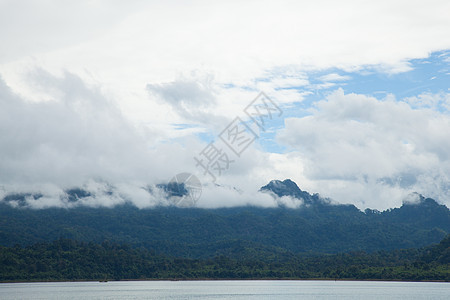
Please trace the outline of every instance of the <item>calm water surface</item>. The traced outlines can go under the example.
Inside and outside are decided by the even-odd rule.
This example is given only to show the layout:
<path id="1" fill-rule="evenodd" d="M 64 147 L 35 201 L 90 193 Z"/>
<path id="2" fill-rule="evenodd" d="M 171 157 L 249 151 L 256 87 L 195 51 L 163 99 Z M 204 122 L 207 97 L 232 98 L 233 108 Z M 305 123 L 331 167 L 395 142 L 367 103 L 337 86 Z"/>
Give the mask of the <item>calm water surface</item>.
<path id="1" fill-rule="evenodd" d="M 0 284 L 0 299 L 148 299 L 282 299 L 375 299 L 379 300 L 390 299 L 450 299 L 450 283 L 378 282 L 336 281 L 277 281 L 269 280 L 267 281 L 147 281 L 109 282 L 105 283 L 93 282 L 26 283 L 6 283 Z"/>

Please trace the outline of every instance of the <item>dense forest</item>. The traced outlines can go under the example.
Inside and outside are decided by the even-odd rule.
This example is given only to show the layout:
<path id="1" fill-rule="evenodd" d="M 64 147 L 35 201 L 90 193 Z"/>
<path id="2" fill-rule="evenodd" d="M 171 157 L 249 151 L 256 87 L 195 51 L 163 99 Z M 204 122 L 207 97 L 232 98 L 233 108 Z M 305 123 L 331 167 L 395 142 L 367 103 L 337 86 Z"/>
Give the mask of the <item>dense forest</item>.
<path id="1" fill-rule="evenodd" d="M 370 253 L 360 252 L 326 255 L 302 255 L 289 253 L 266 255 L 260 255 L 259 249 L 249 248 L 245 257 L 235 258 L 227 256 L 220 256 L 209 259 L 199 259 L 177 258 L 159 255 L 144 248 L 139 249 L 106 241 L 100 244 L 80 242 L 74 240 L 60 239 L 53 242 L 39 243 L 23 248 L 19 246 L 11 247 L 0 247 L 0 281 L 86 280 L 165 279 L 344 279 L 373 280 L 435 280 L 450 281 L 450 234 L 437 245 L 420 249 L 381 251 Z"/>
<path id="2" fill-rule="evenodd" d="M 351 205 L 334 205 L 318 204 L 298 209 L 243 207 L 216 209 L 161 207 L 150 209 L 139 209 L 129 204 L 112 208 L 100 208 L 78 207 L 69 209 L 55 208 L 37 210 L 26 208 L 15 208 L 0 202 L 0 245 L 11 246 L 18 244 L 22 246 L 64 238 L 80 241 L 101 243 L 106 240 L 135 247 L 144 247 L 165 255 L 192 258 L 208 258 L 228 254 L 233 250 L 229 247 L 238 241 L 244 241 L 272 252 L 290 251 L 296 253 L 336 253 L 352 251 L 369 251 L 419 248 L 438 242 L 450 232 L 450 214 L 448 208 L 429 198 L 418 204 L 406 204 L 401 207 L 382 212 L 368 210 L 364 213 Z"/>

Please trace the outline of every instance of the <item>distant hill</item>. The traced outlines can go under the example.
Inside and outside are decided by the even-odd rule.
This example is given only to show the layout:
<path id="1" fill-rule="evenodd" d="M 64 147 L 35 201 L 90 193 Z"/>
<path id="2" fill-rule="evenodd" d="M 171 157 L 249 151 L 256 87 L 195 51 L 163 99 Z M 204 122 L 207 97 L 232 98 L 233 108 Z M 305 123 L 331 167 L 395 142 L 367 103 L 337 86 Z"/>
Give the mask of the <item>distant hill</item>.
<path id="1" fill-rule="evenodd" d="M 297 209 L 283 207 L 273 208 L 243 207 L 213 209 L 158 207 L 150 209 L 139 209 L 130 205 L 124 205 L 111 208 L 90 208 L 81 206 L 69 209 L 57 208 L 35 210 L 24 207 L 14 208 L 7 204 L 10 200 L 18 203 L 26 197 L 38 197 L 34 195 L 8 195 L 0 204 L 0 245 L 4 246 L 25 245 L 64 238 L 88 242 L 102 242 L 106 240 L 113 242 L 126 243 L 136 247 L 144 247 L 166 255 L 196 258 L 213 257 L 217 255 L 244 256 L 253 254 L 255 248 L 267 253 L 333 253 L 362 250 L 367 251 L 386 250 L 423 247 L 438 242 L 450 232 L 450 213 L 448 208 L 429 198 L 421 198 L 416 204 L 406 203 L 400 207 L 382 212 L 367 210 L 363 212 L 352 205 L 336 205 L 316 194 L 312 195 L 299 189 L 293 181 L 284 181 L 272 181 L 260 190 L 264 192 L 273 193 L 274 197 L 289 196 L 304 200 L 305 205 Z M 87 195 L 82 189 L 72 189 L 70 193 L 72 202 Z"/>

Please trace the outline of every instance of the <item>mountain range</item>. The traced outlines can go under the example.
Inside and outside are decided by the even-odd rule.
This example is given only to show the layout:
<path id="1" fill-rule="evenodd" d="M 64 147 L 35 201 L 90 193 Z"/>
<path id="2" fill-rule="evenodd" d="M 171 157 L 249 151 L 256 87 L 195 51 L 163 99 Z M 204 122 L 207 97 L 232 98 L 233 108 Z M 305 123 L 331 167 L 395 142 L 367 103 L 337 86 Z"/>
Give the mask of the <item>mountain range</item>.
<path id="1" fill-rule="evenodd" d="M 25 206 L 13 207 L 7 203 L 24 200 L 24 195 L 8 195 L 0 203 L 0 245 L 4 246 L 25 245 L 65 238 L 88 242 L 100 242 L 107 241 L 130 244 L 134 247 L 143 247 L 157 253 L 179 257 L 198 258 L 205 258 L 223 255 L 236 257 L 249 255 L 257 250 L 258 255 L 268 255 L 275 253 L 335 253 L 353 251 L 375 251 L 423 247 L 441 241 L 450 231 L 450 213 L 448 208 L 432 199 L 418 195 L 416 203 L 404 203 L 401 207 L 382 211 L 368 209 L 361 211 L 353 205 L 337 204 L 328 199 L 303 191 L 292 181 L 288 179 L 283 181 L 274 180 L 262 187 L 259 191 L 272 194 L 274 198 L 291 197 L 304 202 L 299 208 L 289 208 L 282 205 L 275 208 L 264 208 L 251 206 L 215 209 L 183 208 L 172 206 L 162 206 L 145 209 L 139 209 L 129 204 L 121 205 L 110 208 L 94 208 L 83 206 L 77 206 L 69 209 L 65 208 L 30 209 Z M 87 192 L 81 189 L 70 190 L 71 202 L 89 196 Z"/>

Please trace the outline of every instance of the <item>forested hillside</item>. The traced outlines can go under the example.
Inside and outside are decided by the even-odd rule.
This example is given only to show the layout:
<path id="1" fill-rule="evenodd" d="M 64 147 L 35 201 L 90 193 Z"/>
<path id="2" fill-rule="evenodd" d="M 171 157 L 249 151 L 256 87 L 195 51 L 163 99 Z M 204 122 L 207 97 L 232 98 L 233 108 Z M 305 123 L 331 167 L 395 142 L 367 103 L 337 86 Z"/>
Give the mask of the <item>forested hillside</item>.
<path id="1" fill-rule="evenodd" d="M 398 280 L 435 280 L 450 281 L 450 235 L 438 245 L 422 249 L 383 251 L 371 253 L 357 252 L 329 255 L 295 255 L 291 253 L 276 253 L 259 255 L 259 250 L 255 249 L 243 257 L 238 258 L 221 255 L 210 259 L 199 259 L 176 258 L 160 255 L 145 249 L 135 249 L 129 246 L 106 242 L 100 244 L 86 243 L 63 239 L 48 243 L 40 243 L 25 248 L 17 247 L 0 247 L 0 281 L 67 280 L 178 279 L 286 279 L 369 279 Z"/>
<path id="2" fill-rule="evenodd" d="M 139 209 L 131 205 L 124 205 L 111 208 L 92 208 L 81 206 L 69 209 L 53 208 L 36 210 L 25 207 L 11 207 L 8 203 L 13 197 L 0 202 L 0 245 L 11 246 L 18 244 L 24 246 L 63 238 L 86 242 L 100 243 L 106 240 L 117 243 L 123 243 L 136 247 L 144 247 L 160 254 L 180 257 L 201 258 L 209 258 L 219 255 L 242 255 L 248 247 L 262 249 L 267 252 L 318 253 L 335 253 L 353 251 L 369 251 L 417 248 L 437 243 L 450 232 L 450 213 L 448 208 L 431 199 L 421 197 L 418 203 L 405 203 L 402 207 L 380 212 L 367 209 L 364 213 L 352 205 L 333 205 L 327 200 L 300 190 L 291 180 L 284 181 L 273 181 L 260 190 L 267 192 L 274 193 L 275 197 L 288 195 L 302 200 L 306 204 L 296 209 L 287 208 L 282 206 L 275 208 L 241 207 L 218 209 L 159 207 L 148 209 Z M 76 197 L 84 196 L 82 191 L 78 191 Z"/>

